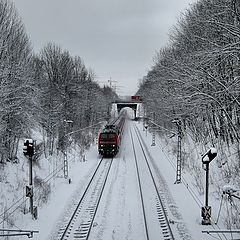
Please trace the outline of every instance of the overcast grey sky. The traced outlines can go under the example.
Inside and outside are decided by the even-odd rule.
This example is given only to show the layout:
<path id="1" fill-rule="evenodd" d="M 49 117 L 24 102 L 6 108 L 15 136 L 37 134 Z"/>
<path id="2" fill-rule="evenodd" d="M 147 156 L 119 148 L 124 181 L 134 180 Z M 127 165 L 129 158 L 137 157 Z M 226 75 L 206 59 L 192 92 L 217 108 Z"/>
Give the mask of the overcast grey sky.
<path id="1" fill-rule="evenodd" d="M 103 83 L 107 84 L 110 77 L 117 86 L 117 92 L 121 95 L 133 95 L 137 90 L 139 79 L 146 75 L 152 64 L 152 59 L 156 51 L 168 43 L 168 34 L 170 30 L 176 23 L 180 13 L 190 6 L 188 5 L 198 0 L 14 0 L 15 5 L 25 25 L 35 51 L 38 52 L 49 42 L 54 42 L 60 45 L 62 49 L 68 50 L 72 56 L 80 56 L 83 60 L 87 68 L 92 68 L 96 74 L 96 80 L 102 85 Z"/>

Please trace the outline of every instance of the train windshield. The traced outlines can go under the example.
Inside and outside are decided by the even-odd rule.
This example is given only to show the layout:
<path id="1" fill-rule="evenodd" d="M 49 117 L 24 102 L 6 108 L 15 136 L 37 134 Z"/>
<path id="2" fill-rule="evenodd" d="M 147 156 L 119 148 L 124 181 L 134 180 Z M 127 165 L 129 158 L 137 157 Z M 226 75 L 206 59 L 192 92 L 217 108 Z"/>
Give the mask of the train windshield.
<path id="1" fill-rule="evenodd" d="M 115 138 L 115 134 L 113 133 L 102 133 L 100 136 L 100 140 L 114 140 Z"/>

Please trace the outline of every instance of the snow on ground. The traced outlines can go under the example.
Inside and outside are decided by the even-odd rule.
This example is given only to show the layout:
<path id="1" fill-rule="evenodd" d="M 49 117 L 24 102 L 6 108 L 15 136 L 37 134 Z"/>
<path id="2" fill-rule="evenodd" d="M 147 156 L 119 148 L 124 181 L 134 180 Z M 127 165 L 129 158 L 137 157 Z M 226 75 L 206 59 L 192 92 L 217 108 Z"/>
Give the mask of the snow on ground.
<path id="1" fill-rule="evenodd" d="M 34 235 L 34 239 L 39 240 L 49 239 L 52 232 L 56 226 L 64 211 L 68 206 L 71 202 L 71 196 L 74 196 L 75 191 L 80 188 L 80 189 L 84 189 L 86 182 L 96 166 L 99 160 L 96 154 L 98 149 L 94 146 L 85 154 L 85 161 L 80 157 L 74 161 L 69 156 L 69 177 L 71 180 L 71 184 L 66 178 L 60 177 L 54 180 L 54 186 L 52 190 L 52 194 L 48 203 L 39 209 L 38 210 L 38 220 L 31 220 L 30 214 L 28 221 L 24 222 L 24 224 L 17 225 L 24 229 L 36 230 L 40 232 Z"/>
<path id="2" fill-rule="evenodd" d="M 124 138 L 120 153 L 116 156 L 115 165 L 112 171 L 112 180 L 108 182 L 107 190 L 103 196 L 103 201 L 94 223 L 93 239 L 102 239 L 106 240 L 114 239 L 118 240 L 123 239 L 144 240 L 140 212 L 136 209 L 140 209 L 139 196 L 136 181 L 136 173 L 131 172 L 134 168 L 132 152 L 129 136 L 125 128 Z M 39 234 L 34 234 L 34 240 L 49 240 L 52 233 L 53 233 L 67 208 L 71 205 L 71 198 L 83 191 L 87 181 L 99 161 L 96 143 L 86 153 L 86 161 L 82 161 L 79 156 L 69 156 L 69 176 L 72 181 L 70 185 L 67 179 L 60 177 L 56 178 L 51 182 L 52 188 L 52 194 L 47 204 L 38 208 L 38 220 L 32 220 L 30 214 L 21 216 L 15 223 L 16 226 L 22 229 L 38 230 Z M 161 139 L 157 138 L 156 146 L 151 146 L 152 137 L 144 131 L 141 123 L 136 123 L 147 146 L 149 146 L 149 151 L 162 177 L 165 179 L 169 193 L 174 202 L 174 206 L 181 215 L 182 220 L 185 224 L 188 231 L 194 240 L 205 239 L 203 240 L 213 239 L 212 235 L 202 234 L 202 230 L 217 228 L 217 226 L 201 226 L 201 207 L 204 206 L 204 196 L 199 195 L 193 184 L 193 176 L 189 173 L 184 173 L 182 178 L 183 180 L 181 184 L 174 184 L 176 176 L 175 163 L 175 159 L 163 152 Z M 218 209 L 220 203 L 212 198 L 210 198 L 209 203 L 213 208 L 212 213 L 214 222 L 217 217 Z M 26 239 L 27 237 L 17 238 L 20 239 Z"/>
<path id="3" fill-rule="evenodd" d="M 209 195 L 209 205 L 212 206 L 212 215 L 211 219 L 212 225 L 208 226 L 203 226 L 201 223 L 202 219 L 201 214 L 201 207 L 203 207 L 205 202 L 205 195 L 199 195 L 199 194 L 194 184 L 194 177 L 191 172 L 182 171 L 182 183 L 178 184 L 175 184 L 176 176 L 176 156 L 169 155 L 169 152 L 163 148 L 163 140 L 156 136 L 156 146 L 151 146 L 152 142 L 152 135 L 148 133 L 142 131 L 142 136 L 144 136 L 145 142 L 148 144 L 150 153 L 154 158 L 158 164 L 161 173 L 166 181 L 172 195 L 187 227 L 191 234 L 193 239 L 215 239 L 213 238 L 222 239 L 232 239 L 230 234 L 227 234 L 219 236 L 216 234 L 209 235 L 205 233 L 202 233 L 202 231 L 207 230 L 213 230 L 226 229 L 221 222 L 216 225 L 215 226 L 215 222 L 217 218 L 220 205 L 220 201 L 216 200 L 210 193 Z M 142 123 L 138 124 L 139 129 L 143 129 Z M 240 239 L 240 234 L 235 234 L 236 239 Z M 201 167 L 201 161 L 198 162 Z M 205 172 L 202 168 L 204 175 L 205 177 Z M 203 187 L 205 190 L 205 181 Z M 198 156 L 200 160 L 202 156 Z M 210 170 L 210 174 L 212 173 Z M 211 194 L 211 188 L 210 191 Z"/>

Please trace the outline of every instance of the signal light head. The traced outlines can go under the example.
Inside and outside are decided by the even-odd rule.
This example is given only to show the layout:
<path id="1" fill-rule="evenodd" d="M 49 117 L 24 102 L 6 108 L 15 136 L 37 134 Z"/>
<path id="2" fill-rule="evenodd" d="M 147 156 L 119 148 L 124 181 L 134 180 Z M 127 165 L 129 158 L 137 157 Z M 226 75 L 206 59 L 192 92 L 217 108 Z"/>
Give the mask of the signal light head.
<path id="1" fill-rule="evenodd" d="M 23 150 L 23 154 L 26 156 L 33 156 L 34 154 L 34 149 L 33 140 L 31 139 L 26 139 L 24 142 Z"/>

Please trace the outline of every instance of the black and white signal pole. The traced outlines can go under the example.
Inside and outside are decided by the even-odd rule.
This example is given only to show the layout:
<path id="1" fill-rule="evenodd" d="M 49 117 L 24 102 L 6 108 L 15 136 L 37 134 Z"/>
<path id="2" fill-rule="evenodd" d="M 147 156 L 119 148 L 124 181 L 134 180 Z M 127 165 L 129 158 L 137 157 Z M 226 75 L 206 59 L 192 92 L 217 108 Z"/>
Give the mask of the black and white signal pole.
<path id="1" fill-rule="evenodd" d="M 34 219 L 38 218 L 37 217 L 37 208 L 34 208 L 33 201 L 33 182 L 32 165 L 32 158 L 34 154 L 34 143 L 33 139 L 26 139 L 24 143 L 23 152 L 25 156 L 28 156 L 29 162 L 29 186 L 26 186 L 26 197 L 29 197 L 30 203 L 30 211 L 33 218 Z"/>
<path id="2" fill-rule="evenodd" d="M 205 205 L 206 206 L 202 207 L 201 213 L 202 218 L 202 225 L 211 225 L 211 206 L 208 205 L 209 186 L 209 165 L 212 160 L 217 156 L 217 152 L 216 148 L 210 148 L 202 157 L 202 162 L 205 166 L 206 174 L 206 181 L 205 198 Z"/>

